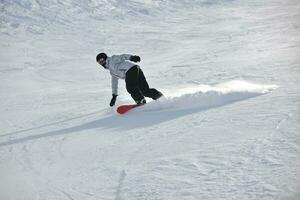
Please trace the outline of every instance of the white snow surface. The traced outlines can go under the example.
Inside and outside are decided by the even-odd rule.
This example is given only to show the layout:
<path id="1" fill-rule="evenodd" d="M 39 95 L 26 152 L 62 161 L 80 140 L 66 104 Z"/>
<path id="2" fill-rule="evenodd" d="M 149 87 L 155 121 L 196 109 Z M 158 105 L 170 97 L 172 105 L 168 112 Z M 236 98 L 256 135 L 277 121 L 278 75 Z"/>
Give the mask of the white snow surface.
<path id="1" fill-rule="evenodd" d="M 272 200 L 300 200 L 300 0 L 250 0 L 88 0 L 0 0 L 0 9 L 0 196 L 1 200 L 158 200 Z M 126 53 L 138 55 L 142 58 L 141 66 L 151 86 L 163 92 L 165 96 L 157 101 L 147 100 L 148 104 L 137 108 L 125 115 L 119 115 L 108 105 L 111 97 L 110 74 L 95 62 L 95 56 L 103 51 L 110 55 Z M 126 91 L 123 81 L 119 81 L 119 95 L 117 105 L 134 102 Z"/>

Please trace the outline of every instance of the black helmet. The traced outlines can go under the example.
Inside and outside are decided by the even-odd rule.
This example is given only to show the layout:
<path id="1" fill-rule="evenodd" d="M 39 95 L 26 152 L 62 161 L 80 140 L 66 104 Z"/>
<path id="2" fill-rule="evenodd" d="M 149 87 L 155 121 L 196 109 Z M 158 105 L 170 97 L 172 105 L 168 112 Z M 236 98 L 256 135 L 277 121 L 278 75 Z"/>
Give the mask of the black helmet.
<path id="1" fill-rule="evenodd" d="M 103 58 L 105 61 L 107 59 L 107 55 L 104 53 L 100 53 L 96 56 L 96 60 L 98 63 L 100 59 Z"/>

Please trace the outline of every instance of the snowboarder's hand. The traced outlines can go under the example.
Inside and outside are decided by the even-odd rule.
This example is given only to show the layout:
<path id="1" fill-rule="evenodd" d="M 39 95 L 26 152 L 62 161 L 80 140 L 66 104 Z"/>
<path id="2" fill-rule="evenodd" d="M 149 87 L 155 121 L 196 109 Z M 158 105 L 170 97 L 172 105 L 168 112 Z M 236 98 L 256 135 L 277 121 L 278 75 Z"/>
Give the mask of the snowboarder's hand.
<path id="1" fill-rule="evenodd" d="M 140 62 L 141 60 L 139 56 L 133 55 L 135 56 L 132 56 L 130 57 L 130 61 L 136 62 Z"/>
<path id="2" fill-rule="evenodd" d="M 110 105 L 111 107 L 114 106 L 118 95 L 112 94 L 112 98 L 110 102 Z"/>

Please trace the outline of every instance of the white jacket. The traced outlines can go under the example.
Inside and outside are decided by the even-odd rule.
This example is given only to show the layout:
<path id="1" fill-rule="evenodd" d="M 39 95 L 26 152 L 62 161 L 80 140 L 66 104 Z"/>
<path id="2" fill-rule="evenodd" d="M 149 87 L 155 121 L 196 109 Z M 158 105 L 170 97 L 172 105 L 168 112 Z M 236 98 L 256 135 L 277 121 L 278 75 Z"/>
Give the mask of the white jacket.
<path id="1" fill-rule="evenodd" d="M 114 55 L 110 57 L 107 58 L 106 63 L 106 70 L 107 68 L 110 72 L 112 79 L 111 78 L 112 89 L 112 93 L 118 95 L 118 79 L 125 79 L 126 73 L 130 68 L 137 65 L 131 62 L 130 61 L 130 57 L 133 55 L 127 54 L 123 54 L 121 55 Z"/>

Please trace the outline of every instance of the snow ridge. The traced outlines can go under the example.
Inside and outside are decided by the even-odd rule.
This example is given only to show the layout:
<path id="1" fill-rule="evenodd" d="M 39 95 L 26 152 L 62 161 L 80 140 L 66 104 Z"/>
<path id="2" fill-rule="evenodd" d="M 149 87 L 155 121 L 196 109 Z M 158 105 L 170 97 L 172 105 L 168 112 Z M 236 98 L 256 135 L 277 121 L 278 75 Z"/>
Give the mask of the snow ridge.
<path id="1" fill-rule="evenodd" d="M 157 102 L 152 102 L 142 107 L 136 109 L 138 113 L 138 111 L 153 111 L 158 110 L 162 111 L 169 110 L 181 110 L 190 109 L 205 110 L 211 108 L 233 103 L 239 101 L 247 99 L 253 97 L 265 94 L 279 87 L 275 85 L 263 85 L 251 83 L 246 81 L 238 80 L 234 80 L 220 84 L 212 86 L 208 85 L 201 85 L 194 87 L 188 88 L 184 88 L 176 92 L 167 93 L 166 97 L 161 99 Z"/>
<path id="2" fill-rule="evenodd" d="M 7 34 L 10 34 L 12 30 L 17 31 L 24 31 L 36 34 L 42 34 L 48 30 L 51 26 L 67 27 L 72 26 L 77 23 L 89 21 L 93 20 L 100 21 L 129 20 L 133 17 L 153 17 L 160 16 L 165 13 L 172 12 L 177 9 L 190 9 L 196 6 L 207 6 L 227 2 L 218 0 L 211 1 L 203 0 L 199 1 L 193 0 L 186 0 L 182 1 L 178 0 L 169 1 L 161 0 L 150 0 L 146 1 L 138 0 L 110 0 L 91 0 L 87 2 L 79 0 L 67 0 L 63 1 L 57 0 L 45 0 L 41 1 L 35 0 L 23 0 L 13 1 L 5 0 L 0 2 L 1 12 L 1 18 L 0 25 L 1 31 Z"/>

